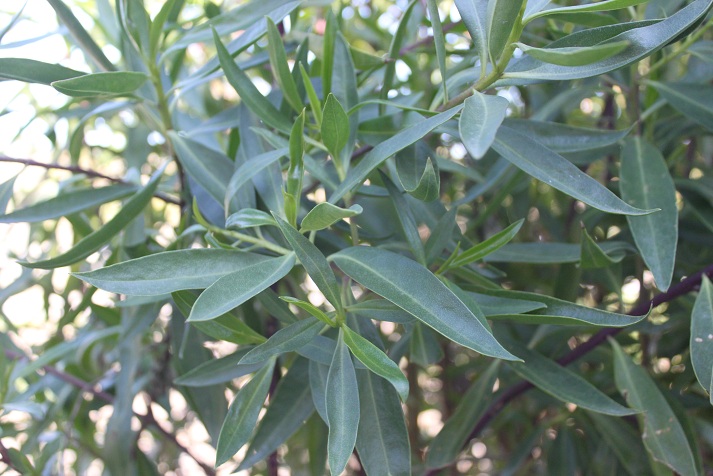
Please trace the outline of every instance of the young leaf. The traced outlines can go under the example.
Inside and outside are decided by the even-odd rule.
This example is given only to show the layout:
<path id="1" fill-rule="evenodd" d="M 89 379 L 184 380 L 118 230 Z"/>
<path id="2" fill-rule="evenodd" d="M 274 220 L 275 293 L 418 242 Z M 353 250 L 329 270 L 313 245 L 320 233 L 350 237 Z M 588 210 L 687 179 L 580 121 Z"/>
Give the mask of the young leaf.
<path id="1" fill-rule="evenodd" d="M 519 375 L 528 380 L 544 392 L 566 403 L 573 403 L 588 410 L 614 416 L 623 416 L 635 414 L 639 412 L 623 406 L 613 400 L 582 377 L 536 352 L 521 346 L 515 352 L 523 359 L 523 363 L 514 363 L 510 364 Z"/>
<path id="2" fill-rule="evenodd" d="M 327 97 L 322 114 L 321 129 L 322 141 L 329 151 L 333 159 L 339 163 L 341 150 L 345 147 L 349 139 L 350 131 L 349 118 L 341 105 L 334 95 L 330 93 Z"/>
<path id="3" fill-rule="evenodd" d="M 330 366 L 326 384 L 326 412 L 329 427 L 328 448 L 328 457 L 331 474 L 335 476 L 341 474 L 344 469 L 356 443 L 358 427 L 360 419 L 360 408 L 358 394 L 358 386 L 355 371 L 348 348 L 344 340 L 344 331 L 342 327 L 332 361 Z"/>
<path id="4" fill-rule="evenodd" d="M 622 152 L 621 165 L 621 197 L 632 206 L 661 210 L 657 213 L 645 216 L 626 216 L 636 244 L 645 262 L 653 274 L 658 288 L 663 291 L 667 290 L 672 280 L 678 239 L 678 211 L 676 203 L 676 190 L 664 158 L 656 147 L 643 139 L 638 137 L 628 140 Z"/>
<path id="5" fill-rule="evenodd" d="M 489 0 L 487 12 L 487 29 L 489 52 L 491 61 L 496 64 L 507 45 L 509 39 L 513 30 L 518 27 L 517 23 L 521 18 L 521 12 L 524 12 L 524 4 L 525 0 Z"/>
<path id="6" fill-rule="evenodd" d="M 433 32 L 434 43 L 440 71 L 443 88 L 444 103 L 448 102 L 447 78 L 446 59 L 445 38 L 439 12 L 438 5 L 436 0 L 428 0 L 427 4 L 429 15 L 431 21 Z"/>
<path id="7" fill-rule="evenodd" d="M 15 80 L 31 83 L 37 83 L 49 85 L 53 82 L 73 78 L 84 75 L 85 73 L 68 68 L 55 64 L 51 64 L 29 59 L 21 58 L 0 58 L 0 79 Z"/>
<path id="8" fill-rule="evenodd" d="M 245 208 L 230 215 L 226 220 L 225 229 L 234 228 L 246 228 L 264 226 L 278 226 L 271 215 L 261 210 Z"/>
<path id="9" fill-rule="evenodd" d="M 382 180 L 391 198 L 395 211 L 396 216 L 399 222 L 401 230 L 416 260 L 425 266 L 426 261 L 424 247 L 418 232 L 418 226 L 411 209 L 402 192 L 398 190 L 388 176 L 380 172 Z"/>
<path id="10" fill-rule="evenodd" d="M 223 358 L 209 360 L 176 378 L 173 383 L 181 386 L 200 387 L 224 383 L 260 370 L 264 364 L 263 362 L 249 365 L 243 365 L 239 364 L 240 359 L 249 351 L 249 346 Z"/>
<path id="11" fill-rule="evenodd" d="M 424 144 L 417 144 L 400 151 L 396 156 L 396 167 L 398 179 L 406 192 L 418 199 L 425 202 L 431 202 L 439 198 L 440 192 L 440 178 L 438 162 L 430 159 L 431 152 Z"/>
<path id="12" fill-rule="evenodd" d="M 341 309 L 341 304 L 340 289 L 333 271 L 321 251 L 311 242 L 286 222 L 277 216 L 273 215 L 279 227 L 286 239 L 297 255 L 297 257 L 309 275 L 323 294 L 336 309 Z"/>
<path id="13" fill-rule="evenodd" d="M 515 237 L 524 222 L 523 218 L 482 242 L 474 246 L 460 254 L 451 262 L 450 268 L 460 267 L 482 259 L 500 248 L 506 244 Z"/>
<path id="14" fill-rule="evenodd" d="M 63 254 L 54 258 L 33 263 L 25 262 L 19 262 L 24 266 L 30 268 L 50 269 L 69 265 L 77 262 L 97 251 L 131 222 L 134 218 L 138 216 L 149 203 L 157 188 L 165 167 L 165 165 L 155 172 L 155 173 L 143 189 L 127 201 L 116 215 L 99 229 L 86 236 L 78 242 L 69 250 Z"/>
<path id="15" fill-rule="evenodd" d="M 485 355 L 508 360 L 518 359 L 503 348 L 464 304 L 435 276 L 428 269 L 405 257 L 385 250 L 369 247 L 351 247 L 330 256 L 339 268 L 356 281 L 392 302 L 453 341 Z"/>
<path id="16" fill-rule="evenodd" d="M 74 97 L 113 96 L 124 96 L 129 95 L 134 92 L 144 84 L 149 78 L 144 73 L 136 72 L 103 72 L 82 75 L 73 78 L 54 81 L 51 84 L 56 90 L 66 95 Z"/>
<path id="17" fill-rule="evenodd" d="M 218 279 L 231 273 L 237 269 L 265 263 L 270 257 L 247 252 L 212 249 L 188 249 L 176 251 L 167 251 L 123 262 L 88 272 L 72 273 L 76 277 L 101 289 L 119 294 L 153 296 L 160 295 L 186 289 L 204 289 L 211 286 Z"/>
<path id="18" fill-rule="evenodd" d="M 448 244 L 453 238 L 454 233 L 454 228 L 456 224 L 455 219 L 458 206 L 454 206 L 442 216 L 431 230 L 431 234 L 428 239 L 425 245 L 426 261 L 428 265 L 432 264 L 441 254 Z"/>
<path id="19" fill-rule="evenodd" d="M 309 75 L 302 63 L 300 61 L 299 66 L 300 72 L 310 105 L 310 108 L 314 116 L 317 126 L 321 128 L 322 120 L 322 111 L 321 104 L 315 90 Z"/>
<path id="20" fill-rule="evenodd" d="M 532 57 L 546 63 L 548 63 L 565 66 L 581 66 L 601 61 L 623 51 L 630 44 L 626 41 L 620 41 L 585 47 L 539 48 L 526 45 L 522 43 L 516 43 L 518 48 Z"/>
<path id="21" fill-rule="evenodd" d="M 297 350 L 311 341 L 324 328 L 324 324 L 320 321 L 311 317 L 306 319 L 298 321 L 278 331 L 274 334 L 263 344 L 256 347 L 249 352 L 241 359 L 240 363 L 246 365 L 264 361 L 276 355 Z"/>
<path id="22" fill-rule="evenodd" d="M 233 172 L 231 176 L 225 191 L 225 196 L 218 201 L 224 204 L 224 208 L 227 210 L 232 199 L 244 185 L 254 178 L 258 177 L 258 174 L 277 162 L 289 153 L 289 148 L 282 148 L 280 149 L 260 154 L 245 162 Z"/>
<path id="23" fill-rule="evenodd" d="M 642 437 L 644 444 L 652 457 L 679 474 L 694 475 L 698 474 L 695 461 L 682 426 L 659 389 L 644 368 L 636 365 L 615 340 L 610 338 L 610 342 L 614 350 L 614 365 L 616 385 L 631 407 L 644 411 Z"/>
<path id="24" fill-rule="evenodd" d="M 580 266 L 582 269 L 601 268 L 605 268 L 619 261 L 619 260 L 611 257 L 604 252 L 588 233 L 585 228 L 582 229 Z"/>
<path id="25" fill-rule="evenodd" d="M 484 72 L 489 58 L 488 51 L 489 51 L 487 30 L 488 10 L 488 0 L 455 0 L 456 7 L 470 35 L 481 62 L 481 71 Z"/>
<path id="26" fill-rule="evenodd" d="M 283 192 L 285 214 L 289 224 L 295 227 L 302 189 L 303 178 L 304 174 L 304 141 L 305 111 L 304 108 L 292 127 L 289 140 L 290 164 L 288 168 L 284 191 Z"/>
<path id="27" fill-rule="evenodd" d="M 697 378 L 702 387 L 707 391 L 713 405 L 713 381 L 711 376 L 713 367 L 713 286 L 707 276 L 703 276 L 701 287 L 692 312 L 691 321 L 690 343 L 691 361 Z"/>
<path id="28" fill-rule="evenodd" d="M 294 110 L 298 112 L 302 110 L 304 106 L 296 85 L 289 68 L 288 62 L 282 37 L 274 22 L 271 18 L 267 17 L 268 52 L 274 76 L 281 89 L 286 100 Z"/>
<path id="29" fill-rule="evenodd" d="M 338 207 L 327 202 L 324 202 L 317 205 L 311 210 L 307 214 L 302 221 L 301 225 L 300 232 L 313 231 L 321 230 L 329 227 L 340 220 L 361 214 L 363 210 L 361 206 L 355 204 L 347 209 Z"/>
<path id="30" fill-rule="evenodd" d="M 326 21 L 324 33 L 323 53 L 322 62 L 322 70 L 321 74 L 322 80 L 322 93 L 324 98 L 330 94 L 332 89 L 332 82 L 334 62 L 335 46 L 338 34 L 337 20 L 331 8 L 327 9 Z"/>
<path id="31" fill-rule="evenodd" d="M 709 130 L 713 130 L 713 86 L 707 84 L 675 82 L 677 83 L 663 83 L 649 80 L 648 84 L 651 84 L 671 106 L 682 114 L 693 120 Z"/>
<path id="32" fill-rule="evenodd" d="M 458 106 L 417 123 L 379 144 L 373 149 L 350 171 L 345 179 L 329 198 L 329 203 L 335 203 L 355 187 L 363 182 L 371 172 L 388 158 L 422 138 L 434 129 L 449 120 L 459 112 L 462 106 Z"/>
<path id="33" fill-rule="evenodd" d="M 241 471 L 251 468 L 254 464 L 267 457 L 294 434 L 315 411 L 309 381 L 309 361 L 303 358 L 298 358 L 290 367 L 286 375 L 281 379 L 270 398 L 270 404 L 264 416 L 260 421 L 243 460 L 235 471 Z"/>
<path id="34" fill-rule="evenodd" d="M 535 242 L 536 243 L 509 243 L 483 259 L 487 262 L 507 262 L 549 264 L 566 263 L 578 263 L 581 259 L 581 248 L 580 244 Z M 620 261 L 627 251 L 634 251 L 633 247 L 626 242 L 616 241 L 605 241 L 597 244 L 613 261 Z"/>
<path id="35" fill-rule="evenodd" d="M 649 0 L 605 0 L 588 4 L 565 7 L 557 7 L 546 9 L 541 8 L 536 12 L 529 13 L 524 19 L 523 23 L 527 24 L 535 19 L 546 16 L 586 12 L 597 12 L 621 9 L 645 3 Z"/>
<path id="36" fill-rule="evenodd" d="M 284 256 L 263 261 L 242 268 L 218 279 L 201 294 L 192 309 L 188 321 L 191 322 L 211 320 L 232 309 L 239 306 L 249 299 L 267 288 L 282 278 L 293 268 L 295 261 L 295 255 L 291 253 Z"/>
<path id="37" fill-rule="evenodd" d="M 255 374 L 251 380 L 240 389 L 230 406 L 219 435 L 216 451 L 216 467 L 221 465 L 230 459 L 249 439 L 252 434 L 260 412 L 268 392 L 274 369 L 273 362 L 268 362 L 260 371 Z"/>
<path id="38" fill-rule="evenodd" d="M 289 133 L 292 126 L 287 118 L 277 110 L 269 100 L 263 96 L 244 71 L 238 67 L 234 60 L 221 41 L 216 31 L 214 29 L 213 36 L 221 66 L 229 82 L 237 92 L 241 99 L 254 114 L 265 122 L 268 126 L 273 127 L 283 132 Z"/>
<path id="39" fill-rule="evenodd" d="M 472 97 L 465 100 L 464 107 L 459 120 L 459 129 L 461 140 L 471 156 L 475 159 L 480 159 L 486 154 L 495 139 L 496 133 L 505 118 L 509 104 L 508 100 L 499 96 L 483 94 L 475 91 Z"/>
<path id="40" fill-rule="evenodd" d="M 559 190 L 598 209 L 609 213 L 629 215 L 644 215 L 654 212 L 655 210 L 638 209 L 624 202 L 594 179 L 580 171 L 577 167 L 567 160 L 534 140 L 502 125 L 497 134 L 493 147 L 499 154 L 530 175 Z"/>
<path id="41" fill-rule="evenodd" d="M 282 296 L 279 298 L 288 303 L 293 304 L 298 307 L 306 311 L 316 318 L 325 323 L 333 327 L 336 327 L 334 321 L 323 311 L 317 307 L 308 302 L 300 300 L 296 298 L 286 296 Z"/>
<path id="42" fill-rule="evenodd" d="M 345 326 L 342 327 L 344 341 L 355 356 L 371 371 L 387 380 L 392 384 L 399 394 L 401 400 L 405 402 L 408 397 L 409 389 L 409 384 L 406 378 L 396 363 L 390 359 L 385 353 L 369 341 L 357 333 Z"/>

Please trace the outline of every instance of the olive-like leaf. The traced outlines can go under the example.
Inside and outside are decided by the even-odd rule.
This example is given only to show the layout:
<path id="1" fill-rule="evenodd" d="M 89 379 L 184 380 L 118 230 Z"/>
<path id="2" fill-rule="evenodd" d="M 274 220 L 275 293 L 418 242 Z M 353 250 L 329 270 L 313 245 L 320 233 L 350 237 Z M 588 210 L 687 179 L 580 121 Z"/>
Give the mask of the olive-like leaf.
<path id="1" fill-rule="evenodd" d="M 534 12 L 528 11 L 523 21 L 524 23 L 528 23 L 540 17 L 585 12 L 599 12 L 626 8 L 631 6 L 635 6 L 646 2 L 649 0 L 605 0 L 597 2 L 581 5 L 577 5 L 565 7 L 557 7 L 542 9 L 549 2 L 538 2 L 543 5 L 538 11 Z"/>
<path id="2" fill-rule="evenodd" d="M 491 61 L 496 64 L 507 45 L 512 31 L 516 28 L 520 13 L 523 11 L 525 0 L 489 0 L 487 12 L 488 17 L 487 22 L 488 48 Z"/>
<path id="3" fill-rule="evenodd" d="M 460 267 L 482 259 L 492 253 L 496 251 L 505 245 L 516 236 L 525 220 L 521 219 L 506 228 L 480 243 L 470 248 L 457 256 L 451 263 L 450 267 Z"/>
<path id="4" fill-rule="evenodd" d="M 673 83 L 665 83 L 653 81 L 648 81 L 670 105 L 679 112 L 693 120 L 709 130 L 713 130 L 713 88 L 710 84 L 690 83 L 677 82 Z"/>
<path id="5" fill-rule="evenodd" d="M 488 61 L 488 39 L 487 30 L 488 8 L 488 0 L 455 0 L 455 4 L 474 44 L 482 65 L 482 71 L 485 71 L 485 67 Z"/>
<path id="6" fill-rule="evenodd" d="M 516 43 L 519 49 L 530 56 L 543 62 L 548 63 L 565 66 L 581 66 L 601 61 L 623 51 L 630 44 L 626 41 L 620 41 L 585 47 L 540 48 L 534 47 L 520 43 Z"/>
<path id="7" fill-rule="evenodd" d="M 240 363 L 243 364 L 251 364 L 263 361 L 280 354 L 297 350 L 311 341 L 314 337 L 318 335 L 324 326 L 324 323 L 314 318 L 310 317 L 306 319 L 298 321 L 278 331 L 274 334 L 264 343 L 254 348 L 244 356 Z"/>
<path id="8" fill-rule="evenodd" d="M 37 83 L 49 85 L 53 82 L 73 78 L 84 75 L 85 73 L 67 68 L 60 65 L 22 58 L 0 58 L 0 79 L 15 80 L 31 83 Z"/>
<path id="9" fill-rule="evenodd" d="M 246 347 L 230 355 L 216 359 L 209 360 L 176 378 L 173 383 L 181 386 L 200 387 L 224 383 L 257 371 L 265 364 L 263 362 L 247 365 L 239 364 L 240 359 L 250 350 L 250 347 Z"/>
<path id="10" fill-rule="evenodd" d="M 508 100 L 500 96 L 488 95 L 475 91 L 473 95 L 464 101 L 464 107 L 459 120 L 459 129 L 461 140 L 471 156 L 475 159 L 481 159 L 490 148 L 495 139 L 496 133 L 505 118 L 509 104 Z"/>
<path id="11" fill-rule="evenodd" d="M 707 276 L 703 276 L 701 287 L 692 312 L 691 322 L 690 343 L 691 360 L 698 381 L 709 394 L 712 405 L 713 403 L 713 381 L 712 377 L 713 367 L 713 286 Z"/>
<path id="12" fill-rule="evenodd" d="M 584 228 L 582 229 L 581 244 L 581 256 L 579 266 L 584 269 L 608 267 L 624 258 L 623 255 L 618 256 L 615 258 L 610 257 L 594 240 Z"/>
<path id="13" fill-rule="evenodd" d="M 261 210 L 245 208 L 228 216 L 225 224 L 225 228 L 246 228 L 264 226 L 277 226 L 276 222 L 270 214 Z"/>
<path id="14" fill-rule="evenodd" d="M 286 100 L 295 111 L 301 111 L 303 107 L 302 99 L 298 91 L 296 84 L 289 68 L 283 40 L 281 35 L 274 21 L 270 17 L 266 17 L 267 25 L 268 52 L 274 76 Z"/>
<path id="15" fill-rule="evenodd" d="M 355 204 L 346 209 L 337 206 L 327 202 L 317 204 L 312 210 L 311 209 L 303 219 L 301 223 L 300 232 L 313 231 L 321 230 L 329 227 L 340 220 L 361 214 L 363 210 L 361 206 Z"/>
<path id="16" fill-rule="evenodd" d="M 327 97 L 322 114 L 321 129 L 322 141 L 327 148 L 334 159 L 339 161 L 341 151 L 345 146 L 349 140 L 350 130 L 349 118 L 341 105 L 334 95 L 330 93 Z"/>
<path id="17" fill-rule="evenodd" d="M 335 327 L 334 321 L 323 311 L 317 307 L 310 303 L 299 299 L 287 296 L 281 296 L 280 299 L 286 302 L 294 305 L 306 311 L 316 318 L 328 325 Z"/>
<path id="18" fill-rule="evenodd" d="M 144 84 L 149 78 L 144 73 L 136 72 L 102 72 L 83 75 L 68 79 L 53 81 L 51 84 L 56 90 L 66 95 L 74 97 L 113 96 L 124 96 L 129 95 L 134 92 Z"/>

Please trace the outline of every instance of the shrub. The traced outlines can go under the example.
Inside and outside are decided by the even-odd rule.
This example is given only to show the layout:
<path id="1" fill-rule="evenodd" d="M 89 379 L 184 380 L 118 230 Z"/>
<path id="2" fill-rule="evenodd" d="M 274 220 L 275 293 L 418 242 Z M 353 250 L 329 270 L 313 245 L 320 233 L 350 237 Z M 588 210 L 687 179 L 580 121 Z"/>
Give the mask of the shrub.
<path id="1" fill-rule="evenodd" d="M 478 0 L 390 2 L 259 1 L 215 3 L 127 0 L 67 3 L 48 0 L 61 25 L 51 41 L 66 41 L 69 56 L 47 63 L 24 57 L 0 57 L 0 78 L 36 84 L 18 91 L 48 128 L 43 139 L 20 127 L 17 141 L 51 141 L 52 161 L 8 155 L 0 160 L 29 166 L 0 184 L 0 221 L 19 262 L 3 269 L 0 375 L 0 455 L 5 466 L 22 473 L 163 474 L 176 469 L 192 474 L 245 470 L 275 476 L 281 467 L 297 474 L 427 474 L 700 474 L 711 471 L 713 335 L 713 232 L 713 54 L 711 0 L 614 0 L 552 4 L 545 0 Z M 21 11 L 5 18 L 9 37 L 29 23 Z M 62 105 L 48 107 L 32 97 L 53 89 Z M 4 54 L 43 38 L 4 43 Z M 16 100 L 3 111 L 18 118 Z M 119 140 L 97 140 L 102 130 Z"/>

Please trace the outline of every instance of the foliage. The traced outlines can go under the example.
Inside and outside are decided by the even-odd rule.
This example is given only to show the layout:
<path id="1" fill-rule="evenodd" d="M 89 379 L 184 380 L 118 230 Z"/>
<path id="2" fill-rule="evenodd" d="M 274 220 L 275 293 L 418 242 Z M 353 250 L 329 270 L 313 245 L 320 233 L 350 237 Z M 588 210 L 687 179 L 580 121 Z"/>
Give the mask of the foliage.
<path id="1" fill-rule="evenodd" d="M 251 469 L 252 474 L 276 474 L 280 465 L 296 473 L 435 474 L 704 474 L 713 467 L 713 340 L 713 229 L 713 0 L 609 0 L 594 2 L 531 0 L 456 0 L 345 2 L 267 0 L 207 2 L 121 0 L 72 3 L 48 0 L 62 27 L 58 34 L 87 63 L 84 70 L 12 56 L 14 44 L 4 42 L 0 77 L 62 94 L 63 106 L 35 112 L 48 123 L 56 163 L 6 156 L 0 160 L 48 170 L 37 185 L 59 184 L 55 196 L 14 188 L 16 175 L 4 176 L 0 188 L 3 230 L 27 230 L 17 261 L 24 267 L 0 292 L 0 304 L 41 294 L 46 314 L 30 318 L 51 330 L 46 339 L 28 346 L 28 320 L 8 311 L 0 314 L 0 455 L 6 468 L 28 474 L 105 470 L 110 474 L 159 474 L 180 467 L 195 474 Z M 121 148 L 95 144 L 89 134 L 103 124 L 124 138 Z M 23 12 L 7 18 L 0 37 L 23 26 Z"/>

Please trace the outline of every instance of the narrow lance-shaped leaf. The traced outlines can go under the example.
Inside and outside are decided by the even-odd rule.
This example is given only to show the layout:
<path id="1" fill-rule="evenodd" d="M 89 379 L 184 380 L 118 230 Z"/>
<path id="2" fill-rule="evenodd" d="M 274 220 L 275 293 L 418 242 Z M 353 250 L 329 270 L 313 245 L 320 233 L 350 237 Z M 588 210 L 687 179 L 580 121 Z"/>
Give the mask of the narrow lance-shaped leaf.
<path id="1" fill-rule="evenodd" d="M 582 229 L 581 244 L 581 257 L 579 265 L 584 269 L 608 267 L 621 260 L 610 257 L 594 240 L 589 234 L 585 228 Z M 623 259 L 623 255 L 621 255 L 621 259 Z"/>
<path id="2" fill-rule="evenodd" d="M 521 363 L 511 363 L 512 367 L 519 375 L 528 380 L 544 392 L 566 403 L 573 403 L 578 406 L 594 412 L 617 416 L 623 416 L 635 414 L 639 412 L 625 407 L 613 400 L 582 377 L 536 352 L 521 346 L 515 352 L 525 361 Z"/>
<path id="3" fill-rule="evenodd" d="M 336 309 L 341 309 L 341 304 L 340 289 L 335 275 L 321 251 L 311 242 L 294 228 L 278 216 L 273 215 L 279 227 L 305 269 L 320 290 Z"/>
<path id="4" fill-rule="evenodd" d="M 327 97 L 322 113 L 321 128 L 322 141 L 329 151 L 333 159 L 341 168 L 340 157 L 341 151 L 348 142 L 350 131 L 349 118 L 341 105 L 334 95 L 330 93 Z"/>
<path id="5" fill-rule="evenodd" d="M 321 128 L 322 120 L 322 113 L 321 104 L 313 85 L 310 77 L 303 64 L 300 61 L 299 66 L 300 72 L 310 105 L 311 110 L 314 116 L 317 126 Z"/>
<path id="6" fill-rule="evenodd" d="M 535 19 L 546 16 L 551 16 L 561 14 L 566 14 L 586 12 L 597 12 L 621 9 L 642 4 L 649 0 L 606 0 L 582 5 L 577 5 L 565 7 L 555 7 L 546 9 L 542 9 L 527 16 L 522 22 L 528 23 Z"/>
<path id="7" fill-rule="evenodd" d="M 307 214 L 302 221 L 300 231 L 301 232 L 320 230 L 330 227 L 333 224 L 343 219 L 355 216 L 361 214 L 363 210 L 361 206 L 355 204 L 347 209 L 338 207 L 328 202 L 324 202 L 317 205 L 311 210 Z"/>
<path id="8" fill-rule="evenodd" d="M 268 359 L 276 355 L 297 350 L 310 342 L 324 327 L 324 323 L 311 317 L 306 319 L 298 321 L 278 331 L 269 338 L 267 342 L 256 347 L 243 357 L 240 364 L 250 364 L 260 362 Z"/>
<path id="9" fill-rule="evenodd" d="M 450 267 L 460 267 L 482 259 L 502 247 L 515 237 L 524 222 L 523 218 L 482 242 L 470 248 L 457 256 L 451 263 Z"/>
<path id="10" fill-rule="evenodd" d="M 426 268 L 407 258 L 395 253 L 371 247 L 352 247 L 331 256 L 332 260 L 351 278 L 392 302 L 453 341 L 483 354 L 508 360 L 518 359 L 503 348 L 465 305 L 435 276 Z"/>
<path id="11" fill-rule="evenodd" d="M 181 386 L 200 387 L 224 383 L 257 371 L 265 364 L 261 363 L 246 365 L 240 365 L 238 361 L 249 351 L 250 347 L 248 346 L 234 353 L 222 358 L 209 360 L 176 378 L 173 383 Z"/>
<path id="12" fill-rule="evenodd" d="M 532 57 L 544 62 L 554 64 L 566 66 L 581 66 L 594 63 L 610 57 L 624 50 L 630 44 L 626 41 L 620 41 L 585 47 L 541 48 L 534 47 L 521 43 L 517 43 L 518 48 Z"/>
<path id="13" fill-rule="evenodd" d="M 413 167 L 409 167 L 405 173 L 403 165 L 404 161 L 397 154 L 397 167 L 398 177 L 405 191 L 415 198 L 425 202 L 431 202 L 439 198 L 440 192 L 440 175 L 437 162 L 432 161 L 430 157 L 427 157 L 421 174 L 417 176 L 416 171 Z M 415 160 L 413 165 L 418 165 L 419 160 Z"/>
<path id="14" fill-rule="evenodd" d="M 474 159 L 481 159 L 490 148 L 495 138 L 496 133 L 505 118 L 509 104 L 508 100 L 499 96 L 483 94 L 475 90 L 474 95 L 464 101 L 464 107 L 459 120 L 459 130 L 461 139 L 469 153 Z"/>
<path id="15" fill-rule="evenodd" d="M 614 349 L 614 365 L 616 386 L 625 397 L 630 406 L 644 411 L 642 437 L 644 444 L 652 457 L 656 460 L 664 464 L 679 474 L 694 475 L 698 474 L 696 463 L 682 426 L 659 389 L 644 368 L 636 365 L 615 340 L 610 338 L 610 342 Z"/>
<path id="16" fill-rule="evenodd" d="M 289 140 L 290 164 L 288 168 L 285 186 L 283 193 L 285 214 L 288 222 L 294 227 L 296 226 L 296 219 L 300 201 L 304 172 L 304 140 L 305 112 L 304 108 L 292 127 Z"/>
<path id="17" fill-rule="evenodd" d="M 667 290 L 672 280 L 675 263 L 678 235 L 678 211 L 676 203 L 676 190 L 664 158 L 655 146 L 639 137 L 628 140 L 622 152 L 620 186 L 623 199 L 633 206 L 651 209 L 661 209 L 656 214 L 638 217 L 628 216 L 627 219 L 636 244 L 645 262 L 653 274 L 658 288 L 663 291 Z"/>
<path id="18" fill-rule="evenodd" d="M 713 286 L 707 276 L 703 276 L 700 291 L 696 300 L 692 313 L 691 321 L 690 344 L 691 359 L 696 376 L 700 384 L 709 394 L 712 405 L 713 403 L 713 381 L 712 377 L 713 367 Z"/>
<path id="19" fill-rule="evenodd" d="M 357 333 L 345 326 L 342 327 L 344 341 L 355 356 L 371 371 L 389 381 L 397 391 L 403 402 L 408 398 L 409 388 L 408 381 L 395 362 L 390 359 L 385 353 L 369 341 Z"/>
<path id="20" fill-rule="evenodd" d="M 303 103 L 294 80 L 290 71 L 282 37 L 277 27 L 271 18 L 267 17 L 268 52 L 274 76 L 280 87 L 286 100 L 294 110 L 299 112 L 303 107 Z"/>
<path id="21" fill-rule="evenodd" d="M 488 43 L 487 28 L 488 0 L 455 0 L 455 4 L 464 22 L 474 44 L 481 62 L 481 74 L 485 72 L 488 59 Z"/>
<path id="22" fill-rule="evenodd" d="M 290 131 L 291 125 L 287 118 L 276 109 L 268 99 L 263 96 L 244 71 L 239 68 L 228 51 L 220 40 L 217 32 L 213 31 L 214 40 L 221 66 L 225 73 L 227 79 L 239 95 L 241 99 L 253 113 L 265 122 L 268 126 L 273 127 L 284 132 Z"/>
<path id="23" fill-rule="evenodd" d="M 504 125 L 534 139 L 548 148 L 558 153 L 565 153 L 601 149 L 615 144 L 628 135 L 630 129 L 615 131 L 577 127 L 565 124 L 527 119 L 508 118 L 504 121 Z"/>
<path id="24" fill-rule="evenodd" d="M 335 203 L 355 187 L 363 182 L 371 172 L 388 158 L 422 138 L 434 129 L 450 119 L 461 110 L 462 106 L 458 106 L 415 124 L 374 147 L 348 174 L 345 179 L 329 198 L 329 203 Z"/>
<path id="25" fill-rule="evenodd" d="M 596 180 L 582 172 L 574 165 L 566 159 L 530 138 L 515 131 L 505 126 L 500 126 L 493 146 L 499 154 L 530 175 L 559 190 L 600 210 L 610 213 L 629 215 L 643 215 L 651 213 L 656 210 L 644 210 L 636 208 L 624 202 Z"/>
<path id="26" fill-rule="evenodd" d="M 282 148 L 280 149 L 260 154 L 244 163 L 234 171 L 229 181 L 225 193 L 225 197 L 221 200 L 227 212 L 229 205 L 232 199 L 242 187 L 261 172 L 276 162 L 281 158 L 289 153 L 289 148 Z"/>
<path id="27" fill-rule="evenodd" d="M 193 308 L 189 317 L 188 321 L 203 321 L 213 319 L 245 302 L 270 286 L 282 278 L 293 268 L 295 261 L 295 255 L 291 253 L 284 256 L 263 261 L 242 268 L 218 279 L 200 295 Z"/>
<path id="28" fill-rule="evenodd" d="M 391 198 L 401 230 L 411 250 L 417 261 L 424 265 L 426 262 L 424 247 L 418 232 L 418 227 L 416 220 L 408 203 L 405 199 L 403 193 L 399 190 L 395 186 L 388 176 L 380 172 L 382 180 Z"/>
<path id="29" fill-rule="evenodd" d="M 155 173 L 143 189 L 127 201 L 116 215 L 99 229 L 86 236 L 64 254 L 51 259 L 33 263 L 21 262 L 23 266 L 33 268 L 50 269 L 69 265 L 82 260 L 101 248 L 143 211 L 150 201 L 159 184 L 160 178 L 165 168 L 165 164 Z"/>
<path id="30" fill-rule="evenodd" d="M 269 261 L 270 257 L 247 252 L 212 249 L 187 249 L 189 250 L 168 251 L 126 261 L 88 272 L 72 273 L 75 277 L 106 291 L 122 294 L 151 296 L 160 295 L 186 289 L 203 289 L 212 285 L 216 280 L 241 268 Z"/>
<path id="31" fill-rule="evenodd" d="M 49 85 L 53 82 L 72 78 L 84 75 L 85 73 L 67 68 L 60 65 L 47 63 L 29 59 L 21 58 L 0 58 L 0 79 L 15 80 L 31 83 L 37 83 Z"/>
<path id="32" fill-rule="evenodd" d="M 276 226 L 276 222 L 271 215 L 261 210 L 245 208 L 232 214 L 226 218 L 225 228 L 246 228 L 264 226 Z"/>
<path id="33" fill-rule="evenodd" d="M 57 90 L 66 95 L 74 97 L 111 96 L 123 96 L 131 94 L 139 88 L 148 80 L 148 76 L 143 73 L 137 72 L 103 72 L 83 75 L 72 78 L 55 81 L 50 84 Z"/>
<path id="34" fill-rule="evenodd" d="M 433 30 L 433 35 L 435 48 L 440 70 L 444 96 L 444 103 L 447 103 L 449 98 L 448 94 L 447 83 L 446 55 L 445 42 L 445 38 L 439 12 L 438 5 L 436 0 L 428 0 L 427 4 L 430 18 Z"/>
<path id="35" fill-rule="evenodd" d="M 491 61 L 495 64 L 506 47 L 512 31 L 516 28 L 520 17 L 520 12 L 524 10 L 524 4 L 525 0 L 489 0 L 487 12 L 488 15 L 487 28 L 489 53 Z"/>
<path id="36" fill-rule="evenodd" d="M 326 386 L 326 412 L 329 426 L 328 447 L 328 458 L 331 474 L 335 476 L 342 473 L 351 455 L 356 442 L 360 413 L 360 408 L 358 394 L 358 386 L 355 371 L 348 348 L 344 340 L 344 331 L 340 328 L 340 333 L 332 362 L 329 369 Z"/>
<path id="37" fill-rule="evenodd" d="M 648 81 L 670 105 L 682 114 L 693 120 L 709 130 L 713 130 L 713 88 L 710 84 L 690 83 L 677 82 L 675 83 L 665 83 Z"/>
<path id="38" fill-rule="evenodd" d="M 13 194 L 15 180 L 17 176 L 17 174 L 9 179 L 0 184 L 0 223 L 10 215 L 13 213 L 5 215 L 9 202 L 12 198 Z"/>
<path id="39" fill-rule="evenodd" d="M 294 305 L 306 311 L 316 318 L 325 323 L 333 327 L 336 327 L 334 321 L 323 311 L 317 307 L 310 303 L 293 297 L 285 296 L 281 296 L 280 299 L 286 302 Z"/>
<path id="40" fill-rule="evenodd" d="M 233 456 L 249 439 L 252 434 L 260 412 L 268 392 L 274 368 L 273 362 L 268 362 L 263 369 L 256 373 L 251 380 L 240 389 L 230 406 L 218 438 L 216 460 L 216 466 L 220 466 Z"/>

